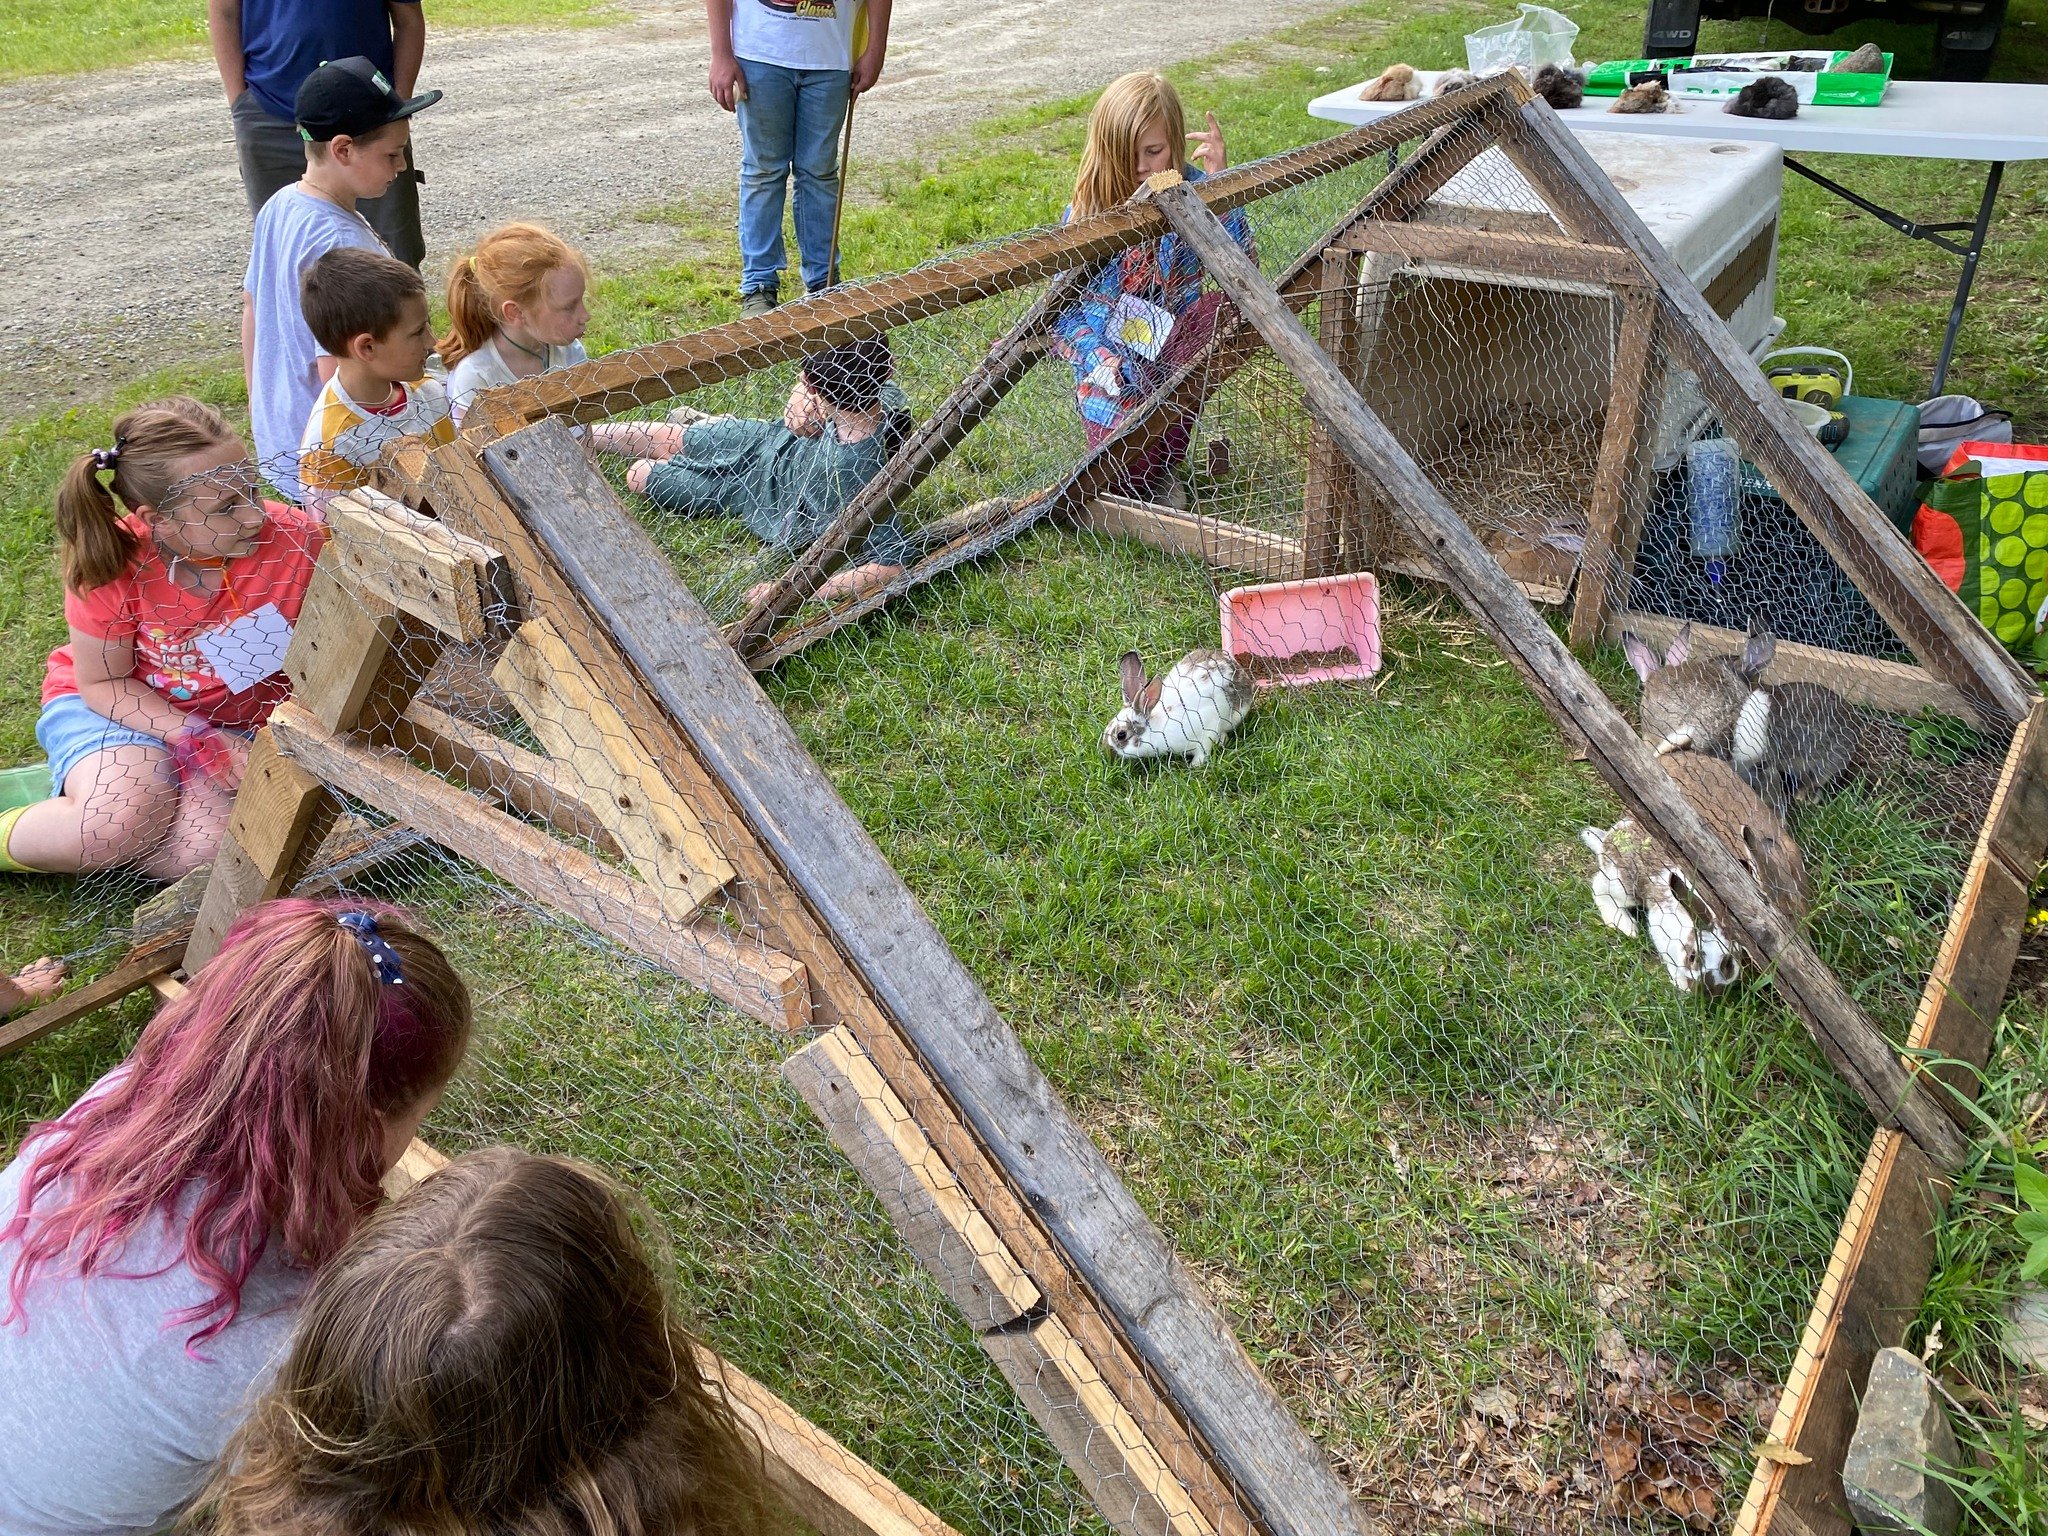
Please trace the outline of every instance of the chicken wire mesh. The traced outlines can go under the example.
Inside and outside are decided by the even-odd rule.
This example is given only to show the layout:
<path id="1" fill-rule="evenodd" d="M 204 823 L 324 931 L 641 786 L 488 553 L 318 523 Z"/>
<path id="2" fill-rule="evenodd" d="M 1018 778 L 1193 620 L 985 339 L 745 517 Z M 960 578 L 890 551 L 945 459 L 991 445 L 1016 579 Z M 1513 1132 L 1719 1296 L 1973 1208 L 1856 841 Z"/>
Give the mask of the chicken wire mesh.
<path id="1" fill-rule="evenodd" d="M 1750 976 L 1708 904 L 1587 768 L 1477 622 L 1437 585 L 1434 560 L 1312 418 L 1302 389 L 1171 238 L 892 325 L 888 393 L 841 405 L 793 358 L 673 395 L 662 349 L 598 360 L 618 387 L 578 403 L 589 451 L 714 620 L 732 627 L 771 699 L 1367 1509 L 1397 1529 L 1728 1526 L 1854 1177 L 1868 1123 L 1768 980 Z M 495 1027 L 430 1133 L 447 1148 L 499 1139 L 594 1157 L 648 1195 L 707 1339 L 964 1531 L 1056 1532 L 1175 1520 L 1177 1483 L 1083 1412 L 1088 1364 L 1005 1291 L 999 1241 L 963 1246 L 922 1178 L 868 1188 L 839 1154 L 879 1135 L 914 1168 L 921 1108 L 876 1094 L 829 1136 L 807 1105 L 847 1062 L 791 1087 L 793 985 L 771 877 L 734 851 L 750 836 L 685 755 L 664 756 L 634 719 L 598 624 L 552 607 L 422 651 L 361 761 L 325 762 L 300 716 L 301 762 L 351 798 L 314 877 L 419 907 L 454 943 Z M 1269 189 L 1229 228 L 1436 489 L 1561 631 L 1591 586 L 1607 594 L 1594 677 L 1642 726 L 1695 805 L 1891 1041 L 1903 1041 L 1997 779 L 2005 737 L 1911 705 L 1936 695 L 1825 544 L 1730 437 L 1667 331 L 1649 332 L 1642 280 L 1571 242 L 1476 124 L 1434 141 L 1395 172 L 1375 156 Z M 787 474 L 728 475 L 722 499 L 636 463 L 717 466 L 788 416 Z M 474 532 L 487 482 L 429 470 L 412 488 L 451 525 Z M 1348 217 L 1369 195 L 1427 235 L 1382 237 Z M 515 813 L 523 861 L 474 830 L 496 808 Z M 897 495 L 888 486 L 924 442 L 950 447 Z M 79 900 L 100 913 L 138 893 L 101 878 Z M 956 426 L 946 404 L 967 382 L 980 393 Z M 821 531 L 844 559 L 802 561 Z"/>

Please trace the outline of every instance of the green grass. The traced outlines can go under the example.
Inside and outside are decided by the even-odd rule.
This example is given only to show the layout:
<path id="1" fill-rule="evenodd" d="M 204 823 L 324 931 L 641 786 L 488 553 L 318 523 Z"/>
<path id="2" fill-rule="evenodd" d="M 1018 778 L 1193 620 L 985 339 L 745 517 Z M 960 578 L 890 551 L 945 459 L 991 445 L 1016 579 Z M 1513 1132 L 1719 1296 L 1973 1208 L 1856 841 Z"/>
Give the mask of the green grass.
<path id="1" fill-rule="evenodd" d="M 82 73 L 152 61 L 204 57 L 209 47 L 203 0 L 12 0 L 0 18 L 0 82 L 35 76 Z M 522 25 L 558 27 L 601 24 L 622 14 L 606 0 L 432 0 L 429 9 L 431 29 Z"/>
<path id="2" fill-rule="evenodd" d="M 1391 590 L 1383 685 L 1280 698 L 1256 715 L 1207 773 L 1115 766 L 1094 750 L 1126 644 L 1161 658 L 1214 635 L 1214 590 L 1198 567 L 1127 547 L 1042 534 L 787 663 L 768 684 L 807 744 L 1057 1087 L 1228 1311 L 1248 1346 L 1363 1491 L 1389 1499 L 1462 1485 L 1456 1430 L 1470 1390 L 1504 1382 L 1532 1403 L 1563 1381 L 1560 1415 L 1495 1438 L 1479 1470 L 1586 1464 L 1588 1420 L 1611 1390 L 1596 1345 L 1615 1326 L 1681 1383 L 1749 1381 L 1764 1404 L 1792 1349 L 1868 1136 L 1868 1124 L 1766 986 L 1711 1005 L 1674 994 L 1649 956 L 1596 924 L 1576 828 L 1618 813 L 1515 678 L 1445 598 Z M 987 1367 L 772 1071 L 781 1042 L 552 925 L 469 871 L 420 851 L 378 878 L 445 932 L 480 997 L 485 1037 L 430 1134 L 452 1148 L 504 1136 L 604 1160 L 647 1194 L 673 1247 L 681 1291 L 714 1340 L 969 1529 L 1068 1530 L 1071 1494 Z M 1816 944 L 1889 1028 L 1902 1026 L 1967 850 L 1933 833 L 1919 795 L 1856 793 L 1812 812 Z M 849 272 L 883 272 L 1057 217 L 1079 148 L 1084 101 L 1025 108 L 966 134 L 931 167 L 870 165 L 847 217 Z M 1837 221 L 1804 183 L 1789 185 L 1779 290 L 1796 339 L 1847 345 L 1872 387 L 1911 396 L 1932 355 L 1951 271 L 1867 221 Z M 1318 134 L 1300 103 L 1395 56 L 1436 63 L 1489 5 L 1402 12 L 1386 0 L 1174 72 L 1193 112 L 1216 106 L 1242 159 Z M 46 498 L 66 457 L 105 436 L 116 400 L 0 429 L 0 761 L 29 758 L 42 652 L 61 635 Z M 731 316 L 733 266 L 717 211 L 655 208 L 690 255 L 596 285 L 593 352 L 659 338 Z M 1041 483 L 1077 446 L 1058 383 L 1037 381 L 969 441 L 920 506 Z M 0 1061 L 0 1145 L 73 1098 L 131 1039 L 140 1005 Z M 2020 411 L 2023 434 L 2048 426 L 2039 310 L 2017 302 L 1974 309 L 1957 379 Z M 89 945 L 133 892 L 21 880 L 0 887 L 9 961 Z M 727 612 L 758 559 L 714 522 L 656 527 L 701 597 Z M 986 313 L 916 328 L 901 350 L 913 399 L 926 408 L 998 324 Z M 2010 178 L 1989 274 L 2048 271 L 2043 178 L 2024 168 Z M 1925 165 L 1831 167 L 1928 217 L 1968 204 L 1960 182 Z M 1241 460 L 1298 451 L 1277 380 L 1248 373 Z M 183 386 L 239 410 L 239 379 L 205 361 L 122 389 L 124 401 Z M 1637 12 L 1609 3 L 1576 6 L 1587 54 L 1633 52 Z M 1736 1499 L 1757 1422 L 1736 1414 L 1711 1452 Z M 720 405 L 768 410 L 784 374 L 731 383 Z"/>

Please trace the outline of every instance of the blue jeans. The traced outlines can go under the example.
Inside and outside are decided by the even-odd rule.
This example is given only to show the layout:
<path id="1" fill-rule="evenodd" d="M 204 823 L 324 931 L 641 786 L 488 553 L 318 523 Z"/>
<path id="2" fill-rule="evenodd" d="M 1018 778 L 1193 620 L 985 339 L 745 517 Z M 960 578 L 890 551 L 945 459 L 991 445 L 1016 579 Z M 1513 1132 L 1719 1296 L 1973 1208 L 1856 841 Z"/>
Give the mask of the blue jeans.
<path id="1" fill-rule="evenodd" d="M 794 172 L 794 220 L 807 291 L 829 287 L 834 277 L 827 269 L 838 188 L 838 140 L 849 98 L 850 70 L 801 70 L 741 58 L 738 63 L 746 82 L 746 97 L 736 105 L 744 152 L 740 176 L 738 231 L 742 266 L 740 291 L 775 288 L 787 260 L 782 230 L 786 185 Z"/>

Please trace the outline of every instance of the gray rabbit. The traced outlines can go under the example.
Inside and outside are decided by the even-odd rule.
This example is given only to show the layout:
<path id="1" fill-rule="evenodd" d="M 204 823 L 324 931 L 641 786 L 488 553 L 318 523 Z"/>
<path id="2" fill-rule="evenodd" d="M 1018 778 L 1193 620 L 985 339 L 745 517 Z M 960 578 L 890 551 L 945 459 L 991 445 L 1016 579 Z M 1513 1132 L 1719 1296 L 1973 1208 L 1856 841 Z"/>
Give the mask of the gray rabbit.
<path id="1" fill-rule="evenodd" d="M 1735 768 L 1782 817 L 1794 802 L 1811 799 L 1840 780 L 1853 762 L 1861 741 L 1861 722 L 1853 709 L 1837 694 L 1820 684 L 1787 683 L 1758 688 L 1743 705 L 1736 724 L 1730 754 Z"/>
<path id="2" fill-rule="evenodd" d="M 1660 756 L 1683 749 L 1726 759 L 1731 753 L 1738 721 L 1775 649 L 1775 639 L 1753 622 L 1741 657 L 1692 657 L 1692 625 L 1688 623 L 1680 627 L 1663 657 L 1633 632 L 1622 633 L 1623 650 L 1641 682 L 1640 733 Z"/>

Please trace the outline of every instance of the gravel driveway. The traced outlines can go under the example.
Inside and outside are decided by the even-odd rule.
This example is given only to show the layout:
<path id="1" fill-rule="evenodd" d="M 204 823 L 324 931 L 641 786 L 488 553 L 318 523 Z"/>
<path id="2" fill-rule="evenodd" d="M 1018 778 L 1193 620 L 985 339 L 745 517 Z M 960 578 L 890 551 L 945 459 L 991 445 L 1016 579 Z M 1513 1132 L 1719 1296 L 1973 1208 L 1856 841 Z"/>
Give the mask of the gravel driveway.
<path id="1" fill-rule="evenodd" d="M 209 61 L 186 61 L 0 87 L 0 120 L 10 152 L 0 160 L 0 418 L 103 394 L 110 385 L 153 366 L 234 347 L 248 228 L 225 103 Z M 508 217 L 540 216 L 606 263 L 654 254 L 674 231 L 633 212 L 688 196 L 730 207 L 738 154 L 736 128 L 703 88 L 708 55 L 701 3 L 642 3 L 617 25 L 564 31 L 490 31 L 431 35 L 423 80 L 448 98 L 416 122 L 431 275 L 452 249 Z M 1173 5 L 1134 5 L 1111 0 L 897 0 L 888 73 L 862 106 L 856 144 L 898 158 L 914 155 L 976 118 L 1020 103 L 1086 91 L 1124 70 L 1202 54 L 1333 7 L 1330 0 L 1183 0 Z"/>

